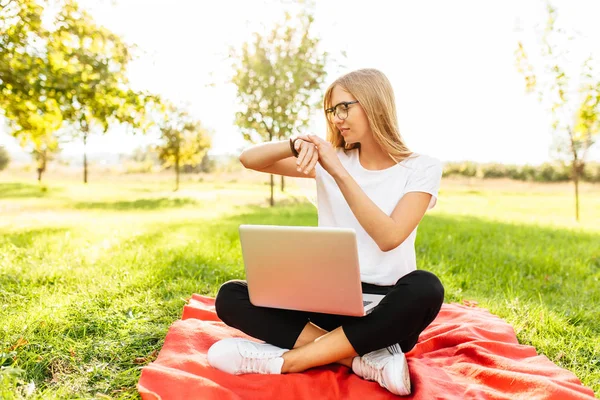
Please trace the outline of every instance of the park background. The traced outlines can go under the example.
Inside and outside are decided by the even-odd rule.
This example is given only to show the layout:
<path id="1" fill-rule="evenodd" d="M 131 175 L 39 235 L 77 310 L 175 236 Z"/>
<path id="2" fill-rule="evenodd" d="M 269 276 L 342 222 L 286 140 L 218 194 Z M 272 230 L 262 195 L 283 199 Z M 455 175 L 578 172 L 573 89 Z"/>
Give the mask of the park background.
<path id="1" fill-rule="evenodd" d="M 275 178 L 241 168 L 239 152 L 253 143 L 284 139 L 297 132 L 312 132 L 324 137 L 325 120 L 319 104 L 325 87 L 339 75 L 358 68 L 375 67 L 387 74 L 395 90 L 401 133 L 412 150 L 441 159 L 445 171 L 437 205 L 421 222 L 416 246 L 419 268 L 435 272 L 446 286 L 446 301 L 485 307 L 514 326 L 518 339 L 570 371 L 600 396 L 600 151 L 598 147 L 600 87 L 598 4 L 593 1 L 517 2 L 392 2 L 224 1 L 219 3 L 186 1 L 80 1 L 0 0 L 0 321 L 0 393 L 2 398 L 137 398 L 136 384 L 143 366 L 154 360 L 168 329 L 192 293 L 214 295 L 223 281 L 244 277 L 237 227 L 242 223 L 316 225 L 315 188 L 310 179 Z"/>

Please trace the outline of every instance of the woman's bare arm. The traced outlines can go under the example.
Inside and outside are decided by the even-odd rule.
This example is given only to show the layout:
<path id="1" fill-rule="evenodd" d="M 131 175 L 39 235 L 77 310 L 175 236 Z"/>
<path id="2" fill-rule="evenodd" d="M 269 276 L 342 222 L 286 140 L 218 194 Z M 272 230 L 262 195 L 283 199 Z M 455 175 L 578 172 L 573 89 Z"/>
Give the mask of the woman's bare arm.
<path id="1" fill-rule="evenodd" d="M 252 146 L 244 150 L 239 157 L 240 161 L 246 168 L 262 172 L 294 177 L 315 178 L 315 173 L 314 166 L 307 174 L 303 171 L 298 171 L 297 158 L 293 156 L 288 140 L 263 143 Z M 313 145 L 306 142 L 309 145 Z"/>

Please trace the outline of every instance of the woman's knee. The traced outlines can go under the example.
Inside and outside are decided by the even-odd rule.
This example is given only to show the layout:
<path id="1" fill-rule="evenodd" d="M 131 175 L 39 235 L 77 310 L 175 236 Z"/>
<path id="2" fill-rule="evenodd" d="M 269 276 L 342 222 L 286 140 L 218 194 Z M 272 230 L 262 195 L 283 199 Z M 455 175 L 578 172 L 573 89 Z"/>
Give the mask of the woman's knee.
<path id="1" fill-rule="evenodd" d="M 417 273 L 417 284 L 419 287 L 418 291 L 421 298 L 422 304 L 428 304 L 433 307 L 441 307 L 444 299 L 445 290 L 440 280 L 437 276 L 430 272 L 422 270 L 418 270 L 414 272 Z"/>
<path id="2" fill-rule="evenodd" d="M 433 321 L 437 316 L 443 303 L 444 297 L 444 289 L 442 284 L 438 277 L 428 271 L 418 270 L 413 282 L 414 286 L 412 292 L 414 294 L 412 304 L 418 304 L 420 307 L 412 308 L 411 319 L 414 322 L 413 329 L 409 335 L 402 336 L 399 342 L 403 352 L 408 352 L 415 346 L 418 341 L 419 336 Z M 406 321 L 401 321 L 400 327 L 406 325 Z"/>
<path id="3" fill-rule="evenodd" d="M 219 318 L 225 322 L 235 312 L 240 310 L 240 302 L 248 299 L 248 291 L 246 282 L 238 280 L 232 280 L 222 284 L 218 291 L 215 301 L 215 310 Z"/>

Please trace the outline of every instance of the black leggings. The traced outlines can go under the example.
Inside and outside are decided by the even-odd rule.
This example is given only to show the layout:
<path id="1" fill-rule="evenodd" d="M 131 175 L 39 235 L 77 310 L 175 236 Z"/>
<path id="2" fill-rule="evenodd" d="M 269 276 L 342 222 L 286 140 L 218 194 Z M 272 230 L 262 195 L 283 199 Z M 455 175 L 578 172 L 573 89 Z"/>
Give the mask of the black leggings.
<path id="1" fill-rule="evenodd" d="M 369 315 L 361 317 L 344 316 L 255 306 L 250 303 L 246 281 L 236 280 L 228 281 L 220 287 L 215 303 L 217 315 L 223 322 L 255 338 L 285 349 L 291 349 L 305 326 L 309 321 L 323 329 L 329 331 L 341 326 L 346 336 L 356 352 L 360 355 L 398 343 L 404 353 L 410 351 L 416 344 L 420 333 L 435 319 L 441 307 L 444 297 L 444 289 L 439 279 L 432 273 L 420 269 L 403 276 L 394 286 L 380 286 L 362 283 L 363 293 L 386 295 Z"/>

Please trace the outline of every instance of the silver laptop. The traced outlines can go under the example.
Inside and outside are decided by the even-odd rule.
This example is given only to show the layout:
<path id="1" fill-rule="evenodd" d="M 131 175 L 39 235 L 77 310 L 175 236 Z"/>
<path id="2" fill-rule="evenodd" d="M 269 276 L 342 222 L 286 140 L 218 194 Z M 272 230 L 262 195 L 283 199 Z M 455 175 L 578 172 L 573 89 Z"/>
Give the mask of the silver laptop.
<path id="1" fill-rule="evenodd" d="M 240 239 L 251 304 L 258 306 L 352 316 L 365 316 L 383 299 L 384 295 L 362 294 L 356 237 L 355 230 L 347 228 L 261 225 L 240 225 L 239 229 Z"/>

